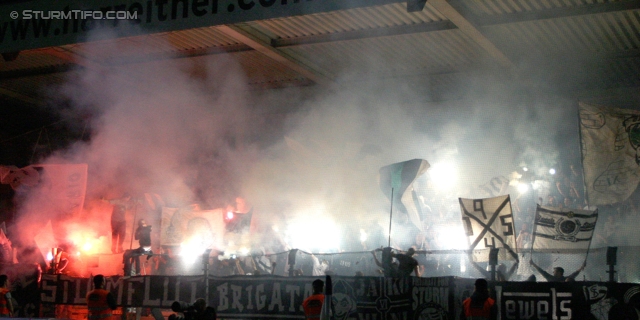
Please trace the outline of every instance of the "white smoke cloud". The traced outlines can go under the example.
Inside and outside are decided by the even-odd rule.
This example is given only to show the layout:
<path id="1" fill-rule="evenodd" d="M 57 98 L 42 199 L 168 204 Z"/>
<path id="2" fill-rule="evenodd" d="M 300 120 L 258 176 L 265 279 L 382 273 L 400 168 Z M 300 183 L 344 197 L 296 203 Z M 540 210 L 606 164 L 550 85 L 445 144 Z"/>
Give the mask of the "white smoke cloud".
<path id="1" fill-rule="evenodd" d="M 427 80 L 409 85 L 401 80 L 348 84 L 328 92 L 321 88 L 291 88 L 266 92 L 249 90 L 243 68 L 229 54 L 187 59 L 166 59 L 111 67 L 85 68 L 76 72 L 54 93 L 71 103 L 75 111 L 92 114 L 90 139 L 58 152 L 49 162 L 67 161 L 89 163 L 88 199 L 118 197 L 125 191 L 139 195 L 145 192 L 159 193 L 169 205 L 178 207 L 197 202 L 211 208 L 227 206 L 239 195 L 254 205 L 256 222 L 260 230 L 267 230 L 304 217 L 312 227 L 314 214 L 326 215 L 343 229 L 375 222 L 388 226 L 389 204 L 377 183 L 378 169 L 389 164 L 416 158 L 426 159 L 433 165 L 441 162 L 454 163 L 458 178 L 453 189 L 439 201 L 445 207 L 455 210 L 457 197 L 479 196 L 478 186 L 499 175 L 509 175 L 523 161 L 533 168 L 559 164 L 564 145 L 558 142 L 558 133 L 570 124 L 575 113 L 570 103 L 556 97 L 540 96 L 538 92 L 512 84 L 509 76 L 489 74 L 480 71 L 459 83 L 460 88 L 449 88 L 460 99 L 429 103 Z M 123 45 L 100 46 L 100 56 L 120 56 L 123 51 L 134 55 L 142 44 L 131 47 Z M 449 213 L 450 224 L 459 223 L 459 213 Z M 354 72 L 344 70 L 351 78 Z"/>

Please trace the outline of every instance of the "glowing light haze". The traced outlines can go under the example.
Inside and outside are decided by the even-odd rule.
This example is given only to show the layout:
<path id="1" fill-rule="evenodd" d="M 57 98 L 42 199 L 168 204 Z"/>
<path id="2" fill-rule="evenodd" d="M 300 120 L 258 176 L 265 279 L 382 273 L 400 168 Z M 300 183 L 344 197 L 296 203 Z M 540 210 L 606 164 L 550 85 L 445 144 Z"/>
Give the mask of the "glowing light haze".
<path id="1" fill-rule="evenodd" d="M 277 227 L 291 247 L 332 252 L 338 250 L 347 225 L 356 225 L 355 232 L 366 239 L 368 231 L 359 228 L 372 221 L 387 229 L 389 204 L 376 183 L 379 167 L 414 158 L 426 159 L 434 165 L 416 185 L 416 191 L 426 199 L 439 204 L 431 212 L 444 208 L 439 224 L 448 225 L 438 232 L 444 248 L 464 248 L 457 197 L 485 197 L 479 187 L 494 177 L 511 174 L 524 160 L 531 169 L 555 164 L 567 145 L 576 146 L 577 137 L 566 123 L 576 115 L 575 106 L 564 98 L 538 94 L 535 87 L 519 87 L 509 74 L 478 70 L 450 89 L 456 98 L 432 103 L 422 89 L 430 86 L 427 78 L 411 85 L 401 80 L 383 79 L 341 85 L 342 90 L 324 88 L 320 86 L 263 91 L 249 90 L 243 69 L 231 56 L 221 54 L 188 59 L 160 59 L 152 62 L 99 69 L 85 68 L 71 73 L 64 85 L 51 91 L 52 101 L 67 101 L 72 107 L 63 111 L 69 114 L 90 114 L 91 140 L 80 142 L 42 162 L 80 162 L 89 164 L 88 204 L 94 199 L 119 197 L 124 190 L 137 195 L 149 192 L 161 195 L 168 206 L 181 208 L 197 202 L 208 208 L 221 208 L 234 203 L 235 197 L 242 196 L 253 204 L 255 230 L 259 233 Z M 88 227 L 95 232 L 91 241 L 82 235 L 73 242 L 87 244 L 89 250 L 109 250 L 98 240 L 109 235 L 108 208 L 94 203 L 86 209 L 81 221 L 93 221 Z M 94 46 L 101 56 L 135 54 L 144 43 L 135 46 Z M 158 220 L 148 216 L 150 223 L 159 229 Z M 89 45 L 88 56 L 96 54 Z M 374 53 L 369 60 L 377 64 Z"/>

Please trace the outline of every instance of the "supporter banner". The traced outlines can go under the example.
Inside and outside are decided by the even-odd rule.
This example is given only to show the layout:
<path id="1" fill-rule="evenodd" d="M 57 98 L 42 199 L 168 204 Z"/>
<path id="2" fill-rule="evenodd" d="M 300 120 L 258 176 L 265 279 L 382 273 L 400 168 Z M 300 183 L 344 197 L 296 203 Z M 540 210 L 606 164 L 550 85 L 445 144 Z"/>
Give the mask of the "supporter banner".
<path id="1" fill-rule="evenodd" d="M 172 303 L 177 300 L 192 302 L 198 297 L 205 297 L 204 276 L 149 276 L 131 277 L 113 276 L 106 278 L 105 289 L 113 294 L 119 306 L 136 306 L 170 308 Z M 49 275 L 42 275 L 40 299 L 41 303 L 48 303 L 78 305 L 86 305 L 86 296 L 92 289 L 92 279 L 72 277 L 61 275 Z"/>
<path id="2" fill-rule="evenodd" d="M 403 278 L 399 279 L 376 277 L 332 277 L 334 313 L 336 319 L 358 318 L 365 319 L 412 319 L 422 317 L 430 319 L 452 319 L 454 304 L 453 277 L 435 278 Z M 301 305 L 304 299 L 311 294 L 313 277 L 299 277 L 244 276 L 236 277 L 209 278 L 208 304 L 216 308 L 219 318 L 303 318 L 304 314 Z M 115 297 L 119 306 L 133 306 L 169 308 L 175 300 L 193 302 L 196 298 L 205 296 L 206 289 L 203 276 L 146 276 L 125 278 L 117 276 L 107 278 L 106 287 Z M 91 279 L 49 275 L 43 275 L 40 301 L 44 303 L 67 304 L 86 305 L 86 295 L 91 289 Z"/>
<path id="3" fill-rule="evenodd" d="M 544 252 L 574 251 L 585 252 L 589 249 L 595 228 L 598 216 L 597 210 L 593 211 L 573 209 L 565 209 L 545 207 L 538 205 L 535 219 L 533 237 L 533 251 Z"/>
<path id="4" fill-rule="evenodd" d="M 162 208 L 160 241 L 161 245 L 172 246 L 178 246 L 182 244 L 188 244 L 199 249 L 218 247 L 223 245 L 222 241 L 224 232 L 223 210 L 219 209 L 213 210 L 194 210 L 190 207 L 180 209 L 164 207 Z"/>
<path id="5" fill-rule="evenodd" d="M 502 283 L 495 287 L 498 312 L 502 315 L 502 319 L 588 319 L 581 317 L 575 317 L 574 310 L 577 306 L 585 304 L 581 301 L 578 301 L 580 297 L 580 292 L 578 287 L 563 283 L 540 283 L 533 286 L 528 286 L 521 283 Z"/>
<path id="6" fill-rule="evenodd" d="M 423 230 L 421 218 L 420 207 L 418 203 L 418 199 L 412 186 L 415 179 L 424 173 L 429 169 L 430 165 L 426 160 L 420 159 L 414 159 L 412 160 L 396 163 L 380 168 L 379 173 L 379 183 L 381 190 L 390 200 L 393 196 L 393 208 L 408 215 L 409 219 L 419 230 Z"/>
<path id="7" fill-rule="evenodd" d="M 509 194 L 496 197 L 484 199 L 469 199 L 459 198 L 464 228 L 470 244 L 468 250 L 474 250 L 473 255 L 474 261 L 488 261 L 488 257 L 487 250 L 480 250 L 483 249 L 502 248 L 499 254 L 499 260 L 517 260 L 516 245 L 512 211 Z M 478 252 L 483 253 L 479 255 Z"/>
<path id="8" fill-rule="evenodd" d="M 462 301 L 472 295 L 474 279 L 448 277 L 436 278 L 411 278 L 398 279 L 378 277 L 332 277 L 334 313 L 336 319 L 434 319 L 447 320 L 456 319 L 461 310 Z M 498 282 L 491 285 L 501 319 L 586 319 L 611 320 L 624 319 L 624 315 L 634 315 L 640 313 L 640 284 L 591 282 Z M 315 277 L 298 277 L 244 276 L 209 278 L 208 304 L 216 309 L 219 318 L 280 318 L 303 319 L 302 301 L 312 293 L 311 284 Z M 169 309 L 174 300 L 192 302 L 199 297 L 205 297 L 206 288 L 203 276 L 159 276 L 123 277 L 107 277 L 106 289 L 115 296 L 119 306 L 134 307 L 156 307 Z M 81 305 L 86 304 L 85 296 L 91 287 L 91 279 L 43 274 L 40 293 L 40 302 L 47 304 L 58 304 Z"/>
<path id="9" fill-rule="evenodd" d="M 625 319 L 630 315 L 636 316 L 640 311 L 640 285 L 624 283 L 602 283 L 586 282 L 564 283 L 546 283 L 508 282 L 495 285 L 496 302 L 502 320 L 519 319 L 588 319 L 608 320 Z"/>
<path id="10" fill-rule="evenodd" d="M 611 108 L 580 103 L 580 131 L 582 146 L 582 155 L 586 195 L 589 205 L 603 205 L 616 203 L 627 199 L 636 189 L 640 180 L 640 141 L 638 137 L 640 130 L 640 112 L 634 110 Z"/>

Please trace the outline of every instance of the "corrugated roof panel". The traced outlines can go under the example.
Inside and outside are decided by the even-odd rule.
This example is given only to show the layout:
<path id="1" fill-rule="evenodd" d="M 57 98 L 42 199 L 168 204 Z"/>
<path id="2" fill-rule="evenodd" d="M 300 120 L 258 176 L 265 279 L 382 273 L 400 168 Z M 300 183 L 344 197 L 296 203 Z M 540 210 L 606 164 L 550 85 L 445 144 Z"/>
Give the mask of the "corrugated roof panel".
<path id="1" fill-rule="evenodd" d="M 394 70 L 406 73 L 412 73 L 416 70 L 428 70 L 440 72 L 449 72 L 458 70 L 462 66 L 467 66 L 476 62 L 480 57 L 485 55 L 483 50 L 459 30 L 450 30 L 437 32 L 410 34 L 391 37 L 379 37 L 332 43 L 322 43 L 282 48 L 284 52 L 297 56 L 304 56 L 329 72 L 338 75 L 346 72 L 352 74 L 382 73 Z"/>
<path id="2" fill-rule="evenodd" d="M 333 29 L 331 25 L 332 23 L 327 17 L 320 15 L 312 15 L 308 17 L 308 18 L 311 24 L 312 25 L 316 26 L 321 33 L 331 33 Z"/>
<path id="3" fill-rule="evenodd" d="M 17 92 L 23 95 L 36 99 L 41 98 L 45 98 L 48 96 L 49 90 L 55 90 L 58 84 L 64 83 L 70 75 L 69 73 L 54 73 L 50 74 L 41 75 L 24 77 L 13 79 L 10 81 L 1 82 L 0 87 L 1 87 L 10 91 Z M 41 85 L 44 83 L 48 84 L 45 86 Z"/>
<path id="4" fill-rule="evenodd" d="M 525 11 L 530 11 L 534 10 L 532 6 L 525 0 L 515 0 L 517 1 L 513 4 L 516 8 L 516 11 L 520 12 Z"/>
<path id="5" fill-rule="evenodd" d="M 357 21 L 359 26 L 360 27 L 355 29 L 371 29 L 379 27 L 387 27 L 394 24 L 387 19 L 385 19 L 378 15 L 376 10 L 366 10 L 370 8 L 364 8 L 361 10 L 346 12 L 344 12 L 346 18 L 349 20 Z"/>
<path id="6" fill-rule="evenodd" d="M 373 21 L 384 21 L 386 27 L 390 26 L 405 25 L 408 21 L 403 17 L 405 16 L 395 15 L 386 10 L 380 10 L 374 7 L 366 7 L 361 9 L 364 12 L 369 12 L 371 16 L 376 20 Z M 377 27 L 376 25 L 372 25 L 372 27 Z"/>
<path id="7" fill-rule="evenodd" d="M 479 15 L 499 15 L 517 12 L 527 12 L 544 10 L 548 9 L 576 7 L 598 3 L 615 2 L 619 0 L 600 0 L 596 1 L 588 0 L 456 0 L 460 2 L 474 14 Z"/>
<path id="8" fill-rule="evenodd" d="M 634 46 L 632 42 L 635 40 L 631 38 L 631 34 L 629 33 L 627 28 L 623 26 L 623 22 L 624 18 L 619 20 L 614 17 L 615 23 L 612 24 L 612 28 L 616 34 L 619 34 L 621 38 L 622 43 L 624 44 L 625 48 L 630 48 Z"/>
<path id="9" fill-rule="evenodd" d="M 64 46 L 68 50 L 80 56 L 89 58 L 99 62 L 140 57 L 147 55 L 158 54 L 226 46 L 238 44 L 238 41 L 220 32 L 214 27 L 203 28 L 161 33 L 125 38 L 87 43 L 82 43 Z"/>
<path id="10" fill-rule="evenodd" d="M 216 27 L 208 27 L 204 28 L 191 29 L 172 32 L 162 34 L 161 37 L 173 45 L 173 49 L 178 50 L 187 50 L 235 45 L 239 42 L 233 38 L 228 36 L 223 33 L 218 31 Z"/>
<path id="11" fill-rule="evenodd" d="M 561 0 L 562 5 L 561 6 L 565 7 L 569 7 L 574 6 L 575 2 L 572 0 Z"/>
<path id="12" fill-rule="evenodd" d="M 490 11 L 491 12 L 501 13 L 505 13 L 504 11 L 499 8 L 499 7 L 496 3 L 496 1 L 488 0 L 483 0 L 483 1 L 485 5 Z"/>
<path id="13" fill-rule="evenodd" d="M 575 40 L 579 42 L 582 47 L 588 46 L 596 40 L 592 33 L 588 32 L 583 32 L 583 26 L 577 22 L 578 19 L 566 19 L 565 21 L 568 29 L 571 34 L 575 35 Z"/>
<path id="14" fill-rule="evenodd" d="M 604 38 L 606 38 L 611 42 L 613 47 L 621 47 L 622 45 L 620 42 L 620 38 L 616 37 L 618 36 L 612 32 L 611 27 L 607 22 L 608 22 L 604 15 L 595 15 L 594 18 L 596 21 L 596 25 L 593 25 L 598 28 L 599 28 L 600 32 Z"/>
<path id="15" fill-rule="evenodd" d="M 508 0 L 496 0 L 500 8 L 501 8 L 506 12 L 510 13 L 521 12 L 523 8 L 521 8 L 515 4 L 515 2 Z"/>
<path id="16" fill-rule="evenodd" d="M 600 72 L 599 77 L 594 81 L 600 81 L 599 85 L 604 86 L 610 86 L 615 85 L 620 86 L 631 87 L 640 85 L 640 62 L 636 59 L 609 59 L 607 64 L 603 66 L 603 68 Z"/>
<path id="17" fill-rule="evenodd" d="M 548 29 L 554 36 L 557 42 L 559 40 L 559 44 L 577 41 L 579 41 L 578 37 L 574 37 L 574 35 L 572 31 L 568 25 L 556 19 L 548 20 Z"/>
<path id="18" fill-rule="evenodd" d="M 564 6 L 561 2 L 560 0 L 551 0 L 552 5 L 555 7 L 562 7 Z"/>
<path id="19" fill-rule="evenodd" d="M 305 79 L 301 75 L 287 67 L 271 59 L 256 51 L 247 51 L 243 52 L 233 53 L 234 59 L 239 62 L 248 78 L 250 86 L 251 85 L 259 84 L 269 82 L 276 82 L 280 83 L 293 81 L 296 82 Z"/>
<path id="20" fill-rule="evenodd" d="M 633 12 L 618 12 L 596 15 L 591 15 L 575 17 L 581 24 L 584 29 L 589 28 L 598 30 L 603 29 L 608 29 L 606 37 L 602 38 L 596 38 L 596 43 L 600 43 L 597 50 L 606 52 L 609 51 L 625 51 L 631 49 L 636 49 L 640 48 L 640 39 L 638 31 L 640 24 L 640 20 L 638 14 L 640 10 L 636 10 Z M 619 45 L 612 47 L 610 43 L 616 43 Z M 608 39 L 607 44 L 604 46 L 604 39 Z M 616 38 L 615 42 L 610 40 L 611 38 Z M 601 35 L 605 32 L 599 32 Z"/>
<path id="21" fill-rule="evenodd" d="M 465 7 L 469 9 L 473 14 L 478 15 L 488 14 L 492 14 L 493 10 L 489 9 L 484 2 L 485 1 L 479 0 L 475 0 L 477 1 L 461 1 Z"/>
<path id="22" fill-rule="evenodd" d="M 171 50 L 171 44 L 155 35 L 150 36 L 146 35 L 127 38 L 122 38 L 92 42 L 80 43 L 63 46 L 66 49 L 73 53 L 91 60 L 100 62 L 116 58 L 130 56 L 143 56 L 152 53 L 165 52 Z"/>
<path id="23" fill-rule="evenodd" d="M 603 47 L 610 48 L 614 46 L 613 42 L 611 42 L 611 39 L 607 37 L 602 28 L 598 27 L 599 21 L 596 17 L 592 16 L 586 16 L 582 17 L 579 17 L 583 19 L 578 19 L 578 23 L 581 23 L 582 27 L 581 29 L 586 32 L 590 33 L 594 36 L 594 40 L 593 44 L 598 47 Z"/>
<path id="24" fill-rule="evenodd" d="M 183 50 L 187 50 L 197 48 L 203 48 L 198 45 L 198 41 L 194 39 L 194 34 L 183 34 L 177 35 L 173 33 L 169 33 L 164 35 L 164 39 L 179 51 L 178 47 L 179 48 L 183 48 Z M 207 40 L 203 41 L 204 42 Z"/>
<path id="25" fill-rule="evenodd" d="M 152 34 L 154 35 L 149 35 L 127 38 L 128 42 L 122 41 L 118 41 L 121 47 L 127 47 L 122 51 L 128 55 L 140 55 L 171 51 L 173 49 L 171 44 L 163 38 L 163 34 Z M 135 48 L 134 50 L 130 50 L 130 48 Z"/>
<path id="26" fill-rule="evenodd" d="M 427 6 L 418 14 L 407 14 L 406 6 L 389 5 L 387 9 L 387 12 L 401 19 L 405 19 L 402 24 L 408 24 L 409 21 L 414 24 L 424 23 L 426 21 L 437 21 L 444 20 L 432 14 L 432 10 L 430 10 Z"/>
<path id="27" fill-rule="evenodd" d="M 505 25 L 497 25 L 481 28 L 486 36 L 491 39 L 499 48 L 512 49 L 521 54 L 525 53 L 538 52 L 542 54 L 555 54 L 576 55 L 586 52 L 599 54 L 606 53 L 616 53 L 640 49 L 640 37 L 637 31 L 637 21 L 632 20 L 635 16 L 627 12 L 617 12 L 604 14 L 569 17 L 561 19 L 550 19 L 524 22 Z"/>
<path id="28" fill-rule="evenodd" d="M 62 65 L 70 62 L 48 54 L 47 55 L 46 50 L 40 49 L 36 50 L 32 50 L 24 51 L 20 52 L 15 60 L 6 62 L 2 60 L 3 61 L 0 65 L 0 71 L 10 71 L 24 69 L 29 69 L 53 66 Z"/>
<path id="29" fill-rule="evenodd" d="M 438 11 L 427 5 L 422 12 L 409 13 L 406 9 L 406 3 L 395 3 L 388 5 L 353 9 L 308 15 L 257 21 L 258 28 L 263 29 L 272 34 L 277 38 L 292 38 L 337 33 L 348 31 L 365 30 L 391 26 L 408 25 L 446 20 Z"/>
<path id="30" fill-rule="evenodd" d="M 640 11 L 635 11 L 635 15 L 633 11 L 623 12 L 623 16 L 620 22 L 621 26 L 624 30 L 629 33 L 630 38 L 635 45 L 636 46 L 640 45 L 640 21 L 638 18 L 638 14 L 640 14 Z"/>

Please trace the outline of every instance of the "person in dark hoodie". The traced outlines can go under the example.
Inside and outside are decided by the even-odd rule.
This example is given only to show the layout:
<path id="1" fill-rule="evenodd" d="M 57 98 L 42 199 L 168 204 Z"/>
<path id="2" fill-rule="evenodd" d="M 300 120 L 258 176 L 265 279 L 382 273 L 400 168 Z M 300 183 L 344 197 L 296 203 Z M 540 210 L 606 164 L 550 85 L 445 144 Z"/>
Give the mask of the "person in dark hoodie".
<path id="1" fill-rule="evenodd" d="M 497 309 L 495 304 L 495 300 L 489 297 L 488 284 L 485 279 L 480 278 L 475 281 L 475 288 L 472 296 L 463 301 L 463 309 L 460 316 L 460 319 L 471 320 L 493 320 L 497 319 Z"/>

